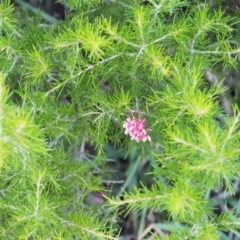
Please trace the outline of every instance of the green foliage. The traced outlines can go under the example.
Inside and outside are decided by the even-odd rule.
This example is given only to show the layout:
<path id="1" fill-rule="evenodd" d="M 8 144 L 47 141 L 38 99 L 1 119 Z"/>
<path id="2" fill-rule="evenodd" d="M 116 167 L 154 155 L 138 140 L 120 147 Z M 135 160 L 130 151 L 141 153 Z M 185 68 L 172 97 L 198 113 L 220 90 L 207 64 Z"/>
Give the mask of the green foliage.
<path id="1" fill-rule="evenodd" d="M 239 231 L 239 213 L 233 212 L 216 216 L 213 212 L 217 202 L 206 196 L 209 191 L 221 188 L 230 195 L 234 194 L 234 181 L 240 177 L 239 146 L 240 142 L 239 131 L 240 114 L 236 105 L 232 119 L 228 117 L 218 103 L 218 96 L 226 90 L 221 82 L 209 88 L 204 80 L 204 72 L 216 66 L 227 67 L 238 66 L 239 46 L 230 42 L 238 25 L 221 10 L 212 11 L 206 4 L 195 5 L 183 0 L 149 0 L 147 4 L 140 1 L 76 1 L 70 0 L 66 3 L 72 11 L 64 21 L 47 26 L 42 19 L 31 14 L 17 15 L 9 1 L 1 1 L 0 8 L 0 163 L 0 239 L 117 239 L 119 230 L 112 224 L 115 213 L 124 206 L 131 212 L 145 211 L 166 212 L 170 222 L 181 222 L 184 227 L 177 225 L 168 230 L 171 234 L 165 239 L 219 239 L 223 231 Z M 110 142 L 132 157 L 131 171 L 120 193 L 116 198 L 106 191 L 102 209 L 93 200 L 92 193 L 104 191 L 102 183 L 108 172 L 105 166 L 107 158 L 106 147 Z M 123 123 L 132 110 L 137 110 L 146 120 L 152 142 L 135 143 L 124 134 Z M 150 158 L 154 169 L 148 176 L 152 181 L 137 187 L 137 179 L 133 180 L 140 161 Z M 93 154 L 87 152 L 86 146 L 89 142 L 95 147 Z M 138 149 L 137 161 L 130 154 Z"/>
<path id="2" fill-rule="evenodd" d="M 14 31 L 15 29 L 16 18 L 14 16 L 14 12 L 13 14 L 14 8 L 11 4 L 10 6 L 10 0 L 1 0 L 0 3 L 1 3 L 0 8 L 0 31 L 3 32 L 10 33 Z"/>
<path id="3" fill-rule="evenodd" d="M 73 0 L 68 0 L 66 3 L 69 8 L 73 10 L 78 9 L 78 10 L 82 10 L 85 7 L 96 7 L 100 4 L 101 4 L 102 1 L 100 0 L 81 0 L 77 1 Z"/>

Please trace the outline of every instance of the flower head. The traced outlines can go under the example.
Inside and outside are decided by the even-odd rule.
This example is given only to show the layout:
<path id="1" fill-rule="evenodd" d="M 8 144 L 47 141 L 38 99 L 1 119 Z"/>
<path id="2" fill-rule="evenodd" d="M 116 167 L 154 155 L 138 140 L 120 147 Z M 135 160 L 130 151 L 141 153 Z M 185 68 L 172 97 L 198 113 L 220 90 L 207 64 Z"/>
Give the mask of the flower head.
<path id="1" fill-rule="evenodd" d="M 133 112 L 138 112 L 136 111 L 131 111 L 132 117 L 127 116 L 127 118 L 123 125 L 123 128 L 125 128 L 125 134 L 127 134 L 131 136 L 131 140 L 136 140 L 134 141 L 140 142 L 140 141 L 144 142 L 147 140 L 151 141 L 151 137 L 146 133 L 151 129 L 145 129 L 146 125 L 146 119 L 144 119 L 142 120 L 139 111 L 138 114 L 138 118 L 136 119 L 133 114 Z"/>

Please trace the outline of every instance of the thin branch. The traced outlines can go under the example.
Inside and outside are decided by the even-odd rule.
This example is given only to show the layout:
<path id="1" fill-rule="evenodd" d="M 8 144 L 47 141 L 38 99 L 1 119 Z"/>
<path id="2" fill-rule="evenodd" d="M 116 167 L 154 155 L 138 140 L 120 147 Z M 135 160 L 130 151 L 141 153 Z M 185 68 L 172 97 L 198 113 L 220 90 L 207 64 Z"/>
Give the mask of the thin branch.
<path id="1" fill-rule="evenodd" d="M 124 180 L 102 180 L 102 182 L 108 185 L 113 184 L 120 184 L 124 183 Z"/>
<path id="2" fill-rule="evenodd" d="M 227 144 L 228 142 L 231 138 L 233 134 L 236 129 L 236 127 L 239 122 L 240 117 L 240 113 L 237 113 L 239 114 L 235 117 L 231 126 L 229 129 L 228 134 L 225 139 L 220 151 L 222 154 L 222 152 Z"/>
<path id="3" fill-rule="evenodd" d="M 67 127 L 66 132 L 63 132 L 60 134 L 52 141 L 48 144 L 48 148 L 52 148 L 53 146 L 57 144 L 57 143 L 65 134 L 67 132 L 71 129 L 72 129 L 75 123 L 77 122 L 78 118 L 79 117 L 77 117 L 73 119 L 71 124 Z"/>
<path id="4" fill-rule="evenodd" d="M 147 228 L 146 227 L 144 231 L 143 231 L 138 239 L 139 240 L 141 240 L 145 238 L 148 233 L 149 235 L 150 231 L 154 230 L 158 235 L 159 235 L 160 239 L 164 237 L 165 235 L 160 229 L 155 226 L 155 224 L 150 224 Z"/>
<path id="5" fill-rule="evenodd" d="M 41 181 L 42 177 L 40 176 L 40 172 L 39 175 L 37 183 L 36 198 L 36 203 L 35 210 L 33 215 L 37 217 L 39 208 L 40 200 L 40 195 Z"/>
<path id="6" fill-rule="evenodd" d="M 140 197 L 138 198 L 134 197 L 134 199 L 123 200 L 119 201 L 115 201 L 111 199 L 107 199 L 109 200 L 109 205 L 119 206 L 127 204 L 132 204 L 140 202 L 151 201 L 160 199 L 164 198 L 164 195 L 158 195 L 154 197 Z"/>
<path id="7" fill-rule="evenodd" d="M 158 43 L 163 40 L 166 39 L 166 38 L 171 36 L 177 34 L 183 30 L 184 29 L 180 29 L 178 30 L 173 32 L 165 35 L 160 38 L 159 38 L 148 44 L 145 45 L 147 46 Z"/>
<path id="8" fill-rule="evenodd" d="M 201 50 L 190 49 L 188 50 L 192 53 L 208 54 L 224 55 L 231 55 L 235 54 L 240 53 L 240 49 L 237 49 L 229 51 L 225 51 L 211 50 L 213 51 L 209 50 L 203 50 L 205 51 Z"/>
<path id="9" fill-rule="evenodd" d="M 64 81 L 60 83 L 55 87 L 48 91 L 45 95 L 46 98 L 49 94 L 62 87 L 66 84 L 71 80 L 77 77 L 78 77 L 84 73 L 96 67 L 101 65 L 118 57 L 121 56 L 125 55 L 130 56 L 134 56 L 137 54 L 133 53 L 128 53 L 130 54 L 123 53 L 119 53 L 115 55 L 103 60 L 98 62 L 98 63 L 92 65 L 92 64 L 87 66 L 86 68 L 74 75 L 73 75 L 68 79 L 67 79 Z"/>
<path id="10" fill-rule="evenodd" d="M 209 152 L 204 149 L 200 148 L 200 147 L 189 142 L 183 139 L 179 138 L 175 137 L 177 138 L 174 138 L 174 141 L 178 143 L 182 144 L 188 147 L 190 147 L 198 151 L 200 151 L 204 153 L 208 153 Z"/>
<path id="11" fill-rule="evenodd" d="M 98 66 L 103 64 L 116 58 L 120 56 L 125 55 L 125 54 L 126 53 L 119 53 L 115 55 L 103 60 L 98 62 L 98 63 L 92 65 L 92 64 L 87 66 L 86 68 L 74 75 L 69 78 L 72 79 L 78 77 L 84 73 Z M 135 54 L 126 54 L 126 55 L 127 55 L 131 56 Z"/>
<path id="12" fill-rule="evenodd" d="M 196 41 L 199 36 L 210 24 L 218 26 L 223 26 L 231 30 L 227 25 L 220 23 L 209 23 L 200 29 L 199 30 L 195 36 L 192 40 L 190 44 L 190 49 L 187 49 L 192 53 L 208 54 L 225 55 L 229 55 L 236 54 L 240 52 L 240 49 L 236 49 L 229 51 L 218 51 L 218 49 L 214 50 L 195 50 L 194 46 Z"/>
<path id="13" fill-rule="evenodd" d="M 14 60 L 12 64 L 6 73 L 7 76 L 13 69 L 17 62 L 19 58 L 17 55 L 15 55 Z"/>
<path id="14" fill-rule="evenodd" d="M 128 45 L 130 45 L 136 48 L 140 48 L 140 45 L 133 43 L 127 40 L 121 36 L 118 35 L 110 29 L 107 30 L 108 34 L 109 34 L 114 37 L 114 38 L 123 42 L 127 44 Z"/>
<path id="15" fill-rule="evenodd" d="M 55 217 L 59 219 L 64 225 L 68 225 L 68 226 L 76 228 L 86 232 L 92 234 L 92 236 L 100 237 L 100 238 L 104 239 L 108 240 L 106 239 L 113 240 L 117 240 L 119 239 L 108 235 L 106 235 L 100 232 L 95 231 L 85 227 L 81 227 L 77 225 L 76 224 L 61 218 L 55 214 Z"/>

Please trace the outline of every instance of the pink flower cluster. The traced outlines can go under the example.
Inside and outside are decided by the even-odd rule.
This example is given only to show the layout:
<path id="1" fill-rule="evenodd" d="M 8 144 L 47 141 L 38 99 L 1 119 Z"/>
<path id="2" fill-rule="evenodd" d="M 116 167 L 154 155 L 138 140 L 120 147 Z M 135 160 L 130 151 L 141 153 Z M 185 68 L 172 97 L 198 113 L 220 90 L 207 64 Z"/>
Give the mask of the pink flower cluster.
<path id="1" fill-rule="evenodd" d="M 137 111 L 132 111 L 131 114 L 132 114 L 132 118 L 128 116 L 127 117 L 127 118 L 123 125 L 123 128 L 125 128 L 125 134 L 129 134 L 131 136 L 131 140 L 135 140 L 138 142 L 144 142 L 148 139 L 151 143 L 151 137 L 146 133 L 151 129 L 145 129 L 146 125 L 146 119 L 144 119 L 142 120 L 140 115 L 138 111 L 138 115 L 138 118 L 136 119 L 133 114 L 132 112 L 137 112 Z"/>

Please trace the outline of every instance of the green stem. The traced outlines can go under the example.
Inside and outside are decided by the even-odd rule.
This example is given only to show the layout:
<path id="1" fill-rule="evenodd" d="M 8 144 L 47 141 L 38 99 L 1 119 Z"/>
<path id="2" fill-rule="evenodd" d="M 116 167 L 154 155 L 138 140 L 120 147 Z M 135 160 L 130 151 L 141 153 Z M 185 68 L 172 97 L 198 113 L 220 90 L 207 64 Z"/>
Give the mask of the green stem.
<path id="1" fill-rule="evenodd" d="M 36 14 L 38 14 L 46 21 L 52 24 L 56 23 L 60 22 L 59 21 L 50 15 L 41 10 L 34 7 L 27 3 L 22 0 L 13 0 L 17 3 L 23 7 L 28 9 Z"/>

